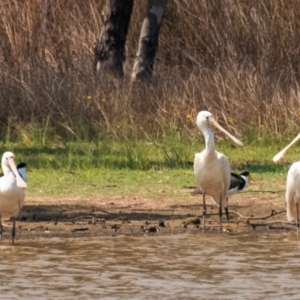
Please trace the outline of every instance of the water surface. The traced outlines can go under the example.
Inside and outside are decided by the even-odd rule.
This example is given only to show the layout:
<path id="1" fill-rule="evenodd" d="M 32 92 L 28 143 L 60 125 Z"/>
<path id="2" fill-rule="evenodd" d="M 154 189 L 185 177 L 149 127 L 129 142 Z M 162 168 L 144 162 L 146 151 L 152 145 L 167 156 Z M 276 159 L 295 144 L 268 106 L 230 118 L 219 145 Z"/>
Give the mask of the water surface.
<path id="1" fill-rule="evenodd" d="M 16 246 L 10 246 L 8 239 L 0 246 L 1 274 L 0 294 L 2 299 L 170 299 L 299 299 L 300 265 L 300 241 L 294 233 L 253 232 L 240 234 L 183 234 L 164 236 L 129 237 L 125 236 L 108 237 L 98 236 L 70 238 L 56 237 L 24 239 L 18 240 Z"/>

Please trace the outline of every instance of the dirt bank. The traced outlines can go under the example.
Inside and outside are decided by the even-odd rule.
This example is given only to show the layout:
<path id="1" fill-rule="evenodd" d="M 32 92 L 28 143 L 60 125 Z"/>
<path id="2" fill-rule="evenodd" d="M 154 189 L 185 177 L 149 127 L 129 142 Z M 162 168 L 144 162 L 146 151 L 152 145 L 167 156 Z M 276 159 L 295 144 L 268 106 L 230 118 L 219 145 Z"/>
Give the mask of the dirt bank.
<path id="1" fill-rule="evenodd" d="M 115 235 L 119 234 L 132 235 L 159 234 L 170 234 L 186 232 L 198 232 L 202 230 L 201 224 L 202 220 L 202 200 L 201 195 L 192 197 L 187 193 L 186 199 L 171 199 L 167 198 L 155 199 L 146 199 L 138 196 L 134 197 L 98 195 L 86 197 L 79 196 L 59 197 L 39 197 L 27 196 L 25 204 L 19 216 L 17 224 L 17 239 L 22 237 L 49 236 L 63 235 L 70 236 L 78 235 L 83 236 L 91 234 L 104 235 Z M 295 227 L 286 223 L 284 196 L 273 193 L 260 193 L 249 195 L 242 193 L 229 198 L 230 223 L 226 223 L 224 214 L 223 231 L 239 232 L 249 230 L 269 230 L 273 229 L 284 230 L 295 230 Z M 207 231 L 219 231 L 218 208 L 209 198 L 208 203 Z M 3 239 L 9 239 L 10 234 L 9 225 L 7 221 Z"/>

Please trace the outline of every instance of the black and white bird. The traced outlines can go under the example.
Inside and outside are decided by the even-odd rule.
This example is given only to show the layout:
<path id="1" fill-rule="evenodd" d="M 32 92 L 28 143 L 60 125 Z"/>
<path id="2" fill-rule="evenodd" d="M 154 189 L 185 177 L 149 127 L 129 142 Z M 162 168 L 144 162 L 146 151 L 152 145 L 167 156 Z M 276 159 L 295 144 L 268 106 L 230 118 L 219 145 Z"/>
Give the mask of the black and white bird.
<path id="1" fill-rule="evenodd" d="M 247 171 L 241 172 L 243 173 L 238 174 L 231 172 L 231 177 L 229 189 L 227 195 L 228 196 L 232 195 L 236 193 L 240 192 L 246 188 L 251 178 L 250 173 Z"/>
<path id="2" fill-rule="evenodd" d="M 0 179 L 0 220 L 1 242 L 2 240 L 2 219 L 10 219 L 13 221 L 12 234 L 12 243 L 14 243 L 15 233 L 15 223 L 18 216 L 19 212 L 23 205 L 25 196 L 24 189 L 26 189 L 27 185 L 25 181 L 21 176 L 18 171 L 15 162 L 15 154 L 9 151 L 4 153 L 2 157 L 1 164 L 3 172 L 3 176 Z M 24 165 L 21 165 L 20 169 L 26 179 L 26 164 L 25 167 L 25 176 L 24 173 Z"/>

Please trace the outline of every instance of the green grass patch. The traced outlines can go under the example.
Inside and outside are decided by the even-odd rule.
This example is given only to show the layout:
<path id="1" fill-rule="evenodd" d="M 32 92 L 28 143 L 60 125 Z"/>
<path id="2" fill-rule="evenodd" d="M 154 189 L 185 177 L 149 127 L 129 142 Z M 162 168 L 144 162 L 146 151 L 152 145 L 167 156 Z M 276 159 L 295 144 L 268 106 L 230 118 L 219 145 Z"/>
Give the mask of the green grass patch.
<path id="1" fill-rule="evenodd" d="M 195 181 L 192 171 L 176 170 L 167 169 L 159 170 L 152 169 L 147 171 L 133 170 L 126 169 L 122 170 L 94 169 L 87 170 L 78 170 L 71 172 L 64 170 L 54 170 L 51 172 L 42 169 L 29 172 L 29 187 L 28 191 L 33 195 L 51 195 L 55 196 L 62 195 L 79 195 L 86 196 L 96 194 L 134 196 L 138 195 L 149 198 L 172 197 L 181 197 L 186 194 L 189 190 L 183 190 L 184 186 L 194 185 Z"/>
<path id="2" fill-rule="evenodd" d="M 94 142 L 62 142 L 56 145 L 48 146 L 39 145 L 23 147 L 15 143 L 1 144 L 0 149 L 1 153 L 8 150 L 15 151 L 17 162 L 27 162 L 29 169 L 28 192 L 33 195 L 90 195 L 98 193 L 112 195 L 127 195 L 131 196 L 138 195 L 155 198 L 164 197 L 186 197 L 188 190 L 183 187 L 195 186 L 196 182 L 193 173 L 193 164 L 194 154 L 201 151 L 204 147 L 204 139 L 170 138 L 151 140 L 102 141 Z M 228 141 L 217 142 L 217 150 L 225 154 L 230 161 L 233 171 L 240 172 L 244 170 L 250 171 L 256 182 L 255 188 L 263 190 L 276 189 L 276 185 L 284 185 L 287 171 L 290 164 L 299 157 L 299 148 L 296 146 L 290 149 L 281 163 L 272 163 L 272 157 L 286 144 L 274 143 L 245 143 L 245 147 L 239 147 Z"/>

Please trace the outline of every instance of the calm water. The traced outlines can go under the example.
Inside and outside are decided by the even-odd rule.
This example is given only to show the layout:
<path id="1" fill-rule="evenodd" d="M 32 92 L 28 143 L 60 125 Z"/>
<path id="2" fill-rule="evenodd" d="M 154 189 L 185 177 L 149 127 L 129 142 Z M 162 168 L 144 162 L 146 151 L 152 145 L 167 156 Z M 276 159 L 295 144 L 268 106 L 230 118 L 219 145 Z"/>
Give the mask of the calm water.
<path id="1" fill-rule="evenodd" d="M 300 238 L 297 240 L 295 233 L 283 233 L 265 232 L 263 233 L 249 233 L 233 235 L 223 234 L 187 234 L 164 236 L 134 237 L 120 236 L 116 237 L 54 238 L 19 239 L 16 246 L 11 246 L 7 239 L 0 248 L 0 273 L 0 299 L 299 299 L 300 295 Z"/>

